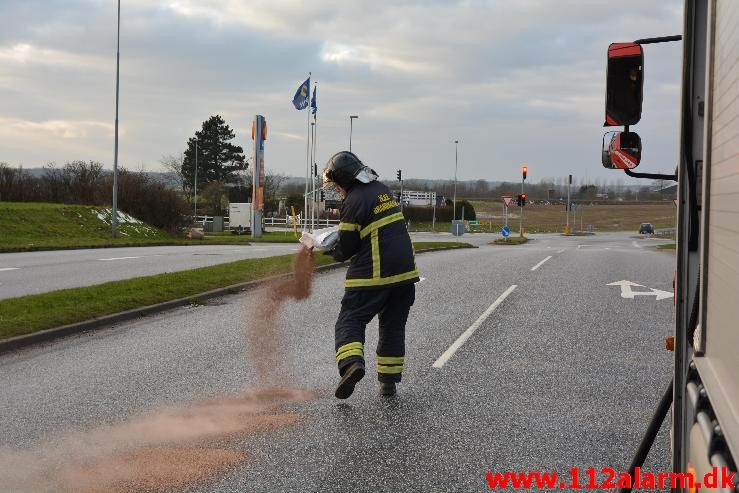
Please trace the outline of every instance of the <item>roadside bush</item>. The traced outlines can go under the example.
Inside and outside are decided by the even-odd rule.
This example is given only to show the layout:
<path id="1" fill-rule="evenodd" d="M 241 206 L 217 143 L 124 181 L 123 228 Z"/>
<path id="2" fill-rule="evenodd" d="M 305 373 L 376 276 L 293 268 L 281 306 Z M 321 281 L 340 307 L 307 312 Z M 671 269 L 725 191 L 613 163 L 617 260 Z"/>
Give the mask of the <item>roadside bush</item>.
<path id="1" fill-rule="evenodd" d="M 189 211 L 189 207 L 185 201 L 175 190 L 164 187 L 142 173 L 130 172 L 121 168 L 118 177 L 118 208 L 152 226 L 174 233 L 187 223 L 185 216 Z M 108 205 L 112 203 L 112 174 L 104 176 L 102 190 L 105 198 L 97 205 Z"/>

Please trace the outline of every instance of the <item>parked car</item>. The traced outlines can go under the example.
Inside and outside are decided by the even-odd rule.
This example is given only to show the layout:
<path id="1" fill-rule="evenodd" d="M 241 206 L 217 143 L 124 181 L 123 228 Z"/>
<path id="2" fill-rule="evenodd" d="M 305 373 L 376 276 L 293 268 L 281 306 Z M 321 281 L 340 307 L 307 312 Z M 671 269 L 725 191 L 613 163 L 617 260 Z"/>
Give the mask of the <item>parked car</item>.
<path id="1" fill-rule="evenodd" d="M 652 224 L 650 223 L 642 223 L 639 230 L 639 234 L 654 234 L 654 229 Z"/>

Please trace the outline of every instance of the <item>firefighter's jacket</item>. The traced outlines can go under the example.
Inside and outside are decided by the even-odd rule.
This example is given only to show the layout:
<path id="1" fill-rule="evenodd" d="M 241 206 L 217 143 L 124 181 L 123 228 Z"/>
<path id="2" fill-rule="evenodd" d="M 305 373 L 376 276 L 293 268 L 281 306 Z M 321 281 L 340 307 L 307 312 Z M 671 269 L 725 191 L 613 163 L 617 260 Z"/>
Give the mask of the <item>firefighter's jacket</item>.
<path id="1" fill-rule="evenodd" d="M 399 204 L 392 198 L 390 190 L 380 182 L 374 181 L 367 184 L 356 181 L 349 190 L 341 208 L 339 231 L 339 243 L 332 255 L 339 261 L 351 259 L 344 286 L 348 290 L 385 287 L 417 282 L 419 278 L 415 263 L 412 243 Z"/>

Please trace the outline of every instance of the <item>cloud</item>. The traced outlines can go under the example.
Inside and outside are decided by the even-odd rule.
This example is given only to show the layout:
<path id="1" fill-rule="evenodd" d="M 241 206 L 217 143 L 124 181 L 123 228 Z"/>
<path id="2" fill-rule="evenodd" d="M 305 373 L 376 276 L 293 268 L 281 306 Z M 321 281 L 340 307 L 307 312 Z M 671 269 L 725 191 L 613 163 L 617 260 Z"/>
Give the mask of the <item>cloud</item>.
<path id="1" fill-rule="evenodd" d="M 610 2 L 570 0 L 406 0 L 402 1 L 172 0 L 166 1 L 128 0 L 122 4 L 120 116 L 127 132 L 120 149 L 122 161 L 156 163 L 161 155 L 183 151 L 187 138 L 212 114 L 221 114 L 236 131 L 238 144 L 246 148 L 251 144 L 247 132 L 254 114 L 266 115 L 272 137 L 267 142 L 267 165 L 287 174 L 304 175 L 307 114 L 291 108 L 291 96 L 310 70 L 319 84 L 318 161 L 347 146 L 349 113 L 361 115 L 354 128 L 353 147 L 380 170 L 404 169 L 404 176 L 447 177 L 453 138 L 462 138 L 465 163 L 460 175 L 471 178 L 507 179 L 518 173 L 514 162 L 531 161 L 531 177 L 544 176 L 539 166 L 546 166 L 546 177 L 574 172 L 608 175 L 591 164 L 598 161 L 602 119 L 607 43 L 681 31 L 681 2 L 624 0 L 615 11 Z M 0 3 L 0 118 L 4 122 L 31 122 L 0 131 L 1 159 L 26 163 L 31 155 L 40 160 L 97 159 L 111 166 L 115 78 L 115 6 L 106 0 L 30 0 Z M 668 162 L 675 160 L 680 72 L 680 45 L 646 47 L 644 118 L 637 128 L 653 161 Z"/>
<path id="2" fill-rule="evenodd" d="M 9 64 L 20 64 L 24 65 L 31 64 L 47 65 L 52 66 L 56 65 L 88 70 L 90 69 L 97 70 L 101 68 L 101 61 L 99 57 L 92 56 L 49 48 L 44 48 L 25 43 L 17 43 L 11 46 L 0 47 L 0 63 Z"/>
<path id="3" fill-rule="evenodd" d="M 56 120 L 42 121 L 40 122 L 0 118 L 0 127 L 4 127 L 8 129 L 12 132 L 32 132 L 41 137 L 59 137 L 63 139 L 83 139 L 94 136 L 102 136 L 109 137 L 113 135 L 114 127 L 111 123 L 95 121 L 78 121 Z M 119 128 L 119 136 L 125 133 L 124 129 Z"/>

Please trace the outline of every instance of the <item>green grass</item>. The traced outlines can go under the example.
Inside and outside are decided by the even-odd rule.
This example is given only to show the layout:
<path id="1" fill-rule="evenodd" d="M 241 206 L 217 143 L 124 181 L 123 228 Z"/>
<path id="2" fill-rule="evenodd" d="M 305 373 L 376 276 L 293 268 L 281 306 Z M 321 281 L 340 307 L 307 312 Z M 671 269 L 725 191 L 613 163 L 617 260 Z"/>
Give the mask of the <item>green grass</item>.
<path id="1" fill-rule="evenodd" d="M 463 242 L 414 242 L 413 245 L 416 252 L 432 249 L 439 248 L 449 249 L 468 248 L 478 248 L 471 244 Z"/>
<path id="2" fill-rule="evenodd" d="M 183 271 L 110 282 L 93 286 L 60 290 L 36 295 L 0 300 L 0 338 L 6 338 L 111 314 L 131 309 L 194 295 L 210 290 L 279 274 L 290 272 L 294 254 L 257 259 L 249 259 L 213 266 Z M 333 259 L 324 255 L 315 254 L 317 266 L 332 263 Z"/>
<path id="3" fill-rule="evenodd" d="M 671 243 L 667 244 L 657 245 L 656 248 L 660 250 L 676 250 L 676 244 L 674 243 Z"/>
<path id="4" fill-rule="evenodd" d="M 34 332 L 154 304 L 195 295 L 214 289 L 285 273 L 290 272 L 294 254 L 256 259 L 250 259 L 184 271 L 168 273 L 111 282 L 87 287 L 67 289 L 40 294 L 0 300 L 0 339 Z M 414 242 L 416 252 L 431 248 L 464 248 L 473 246 L 466 243 L 454 242 Z M 333 263 L 333 258 L 315 252 L 316 265 L 325 265 Z"/>
<path id="5" fill-rule="evenodd" d="M 112 240 L 108 209 L 104 207 L 97 207 L 61 204 L 0 202 L 0 250 L 19 250 L 41 248 L 121 245 L 136 244 L 159 244 L 173 241 L 174 237 L 156 228 L 140 223 L 121 222 L 119 226 L 120 237 Z"/>
<path id="6" fill-rule="evenodd" d="M 515 245 L 527 243 L 529 240 L 529 238 L 511 235 L 508 239 L 500 238 L 495 240 L 490 244 L 501 245 Z"/>

